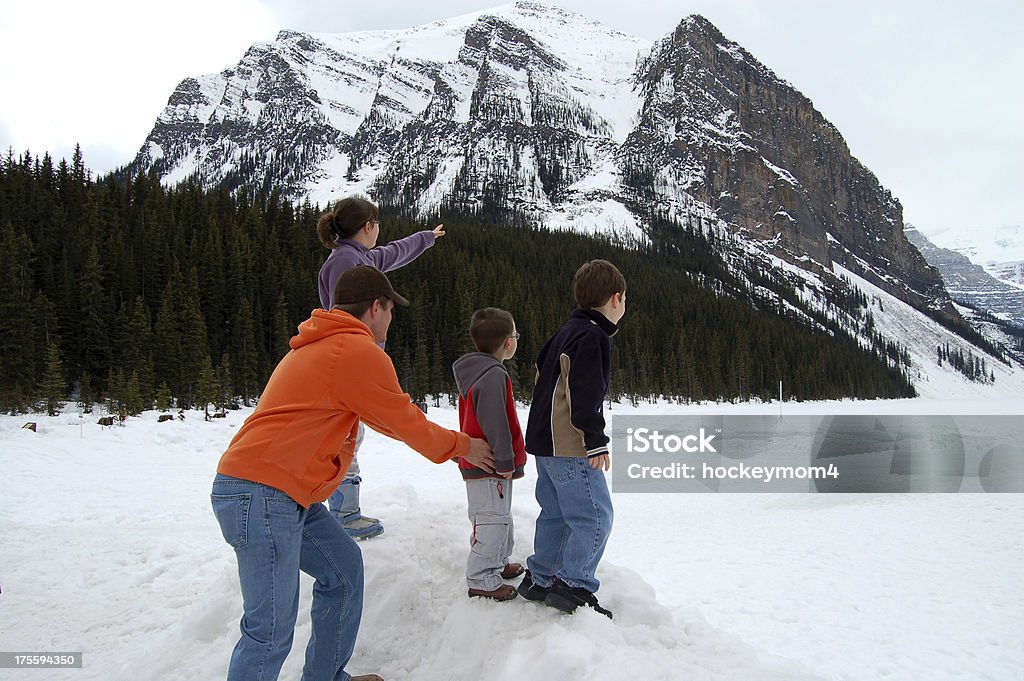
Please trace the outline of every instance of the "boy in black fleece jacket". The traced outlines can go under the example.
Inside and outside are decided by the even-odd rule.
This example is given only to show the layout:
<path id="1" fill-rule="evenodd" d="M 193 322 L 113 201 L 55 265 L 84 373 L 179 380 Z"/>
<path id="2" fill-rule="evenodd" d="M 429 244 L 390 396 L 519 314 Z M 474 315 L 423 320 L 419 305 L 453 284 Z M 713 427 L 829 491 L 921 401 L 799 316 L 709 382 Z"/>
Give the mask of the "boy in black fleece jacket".
<path id="1" fill-rule="evenodd" d="M 626 279 L 610 261 L 593 260 L 580 267 L 573 279 L 574 294 L 578 307 L 559 331 L 542 347 L 537 359 L 537 376 L 525 439 L 527 452 L 535 456 L 538 472 L 535 497 L 542 508 L 535 527 L 534 554 L 528 560 L 528 573 L 519 587 L 519 593 L 529 600 L 540 600 L 567 613 L 582 605 L 589 606 L 611 618 L 611 612 L 599 605 L 595 595 L 601 583 L 594 577 L 610 533 L 613 511 L 604 472 L 609 468 L 608 438 L 604 432 L 603 402 L 610 382 L 612 339 L 625 312 Z"/>

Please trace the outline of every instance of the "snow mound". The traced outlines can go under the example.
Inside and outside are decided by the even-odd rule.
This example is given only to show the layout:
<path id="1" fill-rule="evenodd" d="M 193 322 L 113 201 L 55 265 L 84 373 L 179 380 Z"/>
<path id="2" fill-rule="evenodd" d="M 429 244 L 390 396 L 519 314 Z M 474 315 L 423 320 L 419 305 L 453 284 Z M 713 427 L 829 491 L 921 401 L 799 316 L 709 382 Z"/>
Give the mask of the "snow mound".
<path id="1" fill-rule="evenodd" d="M 544 605 L 519 598 L 505 604 L 467 598 L 464 575 L 469 523 L 438 523 L 436 519 L 465 518 L 462 500 L 424 503 L 412 487 L 393 487 L 380 490 L 381 497 L 400 501 L 374 506 L 383 515 L 398 517 L 412 505 L 418 513 L 388 525 L 387 541 L 363 543 L 367 571 L 366 606 L 353 669 L 377 670 L 387 679 L 434 679 L 506 681 L 524 679 L 622 679 L 624 674 L 653 681 L 683 679 L 788 679 L 817 678 L 793 663 L 759 653 L 740 639 L 714 629 L 697 610 L 674 611 L 658 602 L 654 589 L 634 570 L 603 561 L 600 570 L 602 603 L 616 614 L 612 621 L 586 608 L 569 617 Z M 532 513 L 515 512 L 519 547 L 515 555 L 525 560 L 532 531 Z M 520 485 L 517 495 L 532 491 Z"/>

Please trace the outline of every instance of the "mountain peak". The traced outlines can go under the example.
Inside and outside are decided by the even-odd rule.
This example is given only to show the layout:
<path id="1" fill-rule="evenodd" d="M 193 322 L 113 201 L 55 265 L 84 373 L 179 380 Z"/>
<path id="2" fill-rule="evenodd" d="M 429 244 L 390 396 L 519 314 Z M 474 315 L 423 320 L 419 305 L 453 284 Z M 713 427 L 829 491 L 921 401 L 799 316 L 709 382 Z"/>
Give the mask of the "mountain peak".
<path id="1" fill-rule="evenodd" d="M 493 8 L 403 30 L 323 34 L 281 31 L 276 42 L 254 46 L 238 65 L 219 74 L 184 81 L 138 154 L 134 167 L 158 172 L 169 184 L 197 173 L 205 184 L 274 186 L 290 197 L 325 203 L 356 191 L 419 218 L 447 209 L 517 213 L 546 226 L 643 238 L 654 213 L 684 224 L 709 224 L 758 240 L 788 261 L 828 269 L 836 262 L 852 270 L 871 269 L 864 276 L 920 307 L 945 308 L 941 282 L 903 236 L 901 208 L 850 152 L 839 134 L 809 102 L 701 15 L 691 14 L 657 44 L 618 32 L 584 16 L 545 1 L 519 0 Z"/>
<path id="2" fill-rule="evenodd" d="M 409 30 L 415 31 L 428 27 L 444 26 L 452 28 L 457 27 L 466 27 L 491 18 L 496 18 L 519 25 L 523 28 L 540 28 L 546 25 L 587 24 L 597 23 L 583 15 L 553 4 L 531 0 L 518 0 L 513 2 L 495 6 L 488 9 L 480 10 L 441 20 Z"/>
<path id="3" fill-rule="evenodd" d="M 680 22 L 676 29 L 667 39 L 676 44 L 685 43 L 694 43 L 706 45 L 707 49 L 716 48 L 728 53 L 735 59 L 742 61 L 747 53 L 739 44 L 726 38 L 719 28 L 704 16 L 699 14 L 691 14 Z"/>
<path id="4" fill-rule="evenodd" d="M 468 18 L 476 16 L 476 21 L 488 16 L 498 17 L 534 34 L 539 37 L 546 37 L 562 41 L 575 42 L 593 40 L 595 35 L 614 35 L 626 37 L 623 33 L 610 28 L 591 18 L 569 9 L 553 4 L 531 0 L 517 0 L 517 1 L 485 10 L 474 15 L 464 15 Z M 638 40 L 632 36 L 627 36 L 633 40 Z"/>
<path id="5" fill-rule="evenodd" d="M 717 33 L 721 35 L 716 26 L 708 19 L 702 15 L 697 13 L 686 16 L 680 23 L 678 27 L 685 30 L 692 31 L 697 30 L 705 32 Z"/>
<path id="6" fill-rule="evenodd" d="M 518 0 L 514 2 L 498 6 L 490 10 L 485 10 L 484 14 L 514 14 L 525 16 L 542 17 L 546 19 L 552 18 L 590 23 L 590 19 L 581 14 L 554 4 L 532 0 Z"/>

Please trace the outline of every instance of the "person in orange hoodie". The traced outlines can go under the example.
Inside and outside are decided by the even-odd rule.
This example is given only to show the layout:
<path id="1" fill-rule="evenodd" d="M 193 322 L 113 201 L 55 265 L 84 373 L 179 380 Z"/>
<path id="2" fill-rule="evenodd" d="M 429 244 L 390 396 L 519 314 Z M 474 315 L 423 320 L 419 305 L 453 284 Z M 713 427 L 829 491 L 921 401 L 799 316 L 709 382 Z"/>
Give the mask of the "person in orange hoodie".
<path id="1" fill-rule="evenodd" d="M 323 504 L 341 482 L 351 461 L 360 421 L 388 437 L 400 440 L 436 464 L 459 457 L 486 471 L 494 472 L 493 453 L 485 441 L 432 424 L 401 389 L 392 362 L 378 344 L 385 341 L 394 305 L 408 306 L 408 301 L 395 292 L 386 276 L 371 266 L 360 265 L 342 274 L 335 287 L 332 310 L 315 309 L 290 342 L 291 349 L 274 370 L 256 408 L 233 439 L 219 463 L 210 500 L 225 541 L 235 549 L 243 601 L 242 634 L 232 653 L 227 681 L 275 680 L 291 647 L 298 607 L 300 569 L 315 578 L 311 613 L 312 631 L 306 652 L 303 678 L 364 681 L 380 679 L 375 674 L 351 677 L 344 669 L 352 654 L 361 617 L 363 594 L 363 569 L 360 549 Z"/>

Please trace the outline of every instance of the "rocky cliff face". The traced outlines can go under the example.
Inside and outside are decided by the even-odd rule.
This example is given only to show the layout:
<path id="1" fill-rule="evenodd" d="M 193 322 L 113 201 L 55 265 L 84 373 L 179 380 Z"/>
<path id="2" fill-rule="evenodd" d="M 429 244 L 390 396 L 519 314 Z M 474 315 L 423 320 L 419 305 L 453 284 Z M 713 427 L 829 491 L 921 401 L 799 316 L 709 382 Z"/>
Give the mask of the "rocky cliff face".
<path id="1" fill-rule="evenodd" d="M 799 258 L 806 255 L 827 268 L 835 261 L 918 307 L 954 313 L 939 278 L 904 236 L 901 205 L 851 153 L 840 133 L 814 108 L 812 102 L 766 68 L 740 46 L 725 39 L 715 27 L 702 17 L 691 17 L 657 44 L 641 63 L 637 76 L 645 97 L 638 124 L 622 149 L 628 166 L 639 169 L 634 188 L 659 187 L 682 187 L 733 227 L 764 240 L 775 240 L 777 253 Z M 655 190 L 654 200 L 672 192 Z"/>
<path id="2" fill-rule="evenodd" d="M 688 17 L 669 35 L 653 45 L 557 7 L 524 2 L 407 30 L 328 35 L 283 31 L 273 43 L 254 45 L 236 66 L 214 75 L 183 80 L 133 163 L 133 169 L 155 169 L 170 183 L 196 174 L 204 184 L 275 186 L 289 196 L 323 203 L 353 192 L 364 192 L 392 207 L 423 217 L 451 207 L 473 210 L 493 208 L 520 213 L 543 225 L 643 239 L 652 213 L 679 221 L 709 223 L 801 267 L 829 276 L 834 262 L 854 271 L 919 309 L 957 317 L 939 277 L 904 236 L 900 203 L 850 153 L 839 132 L 803 96 L 701 17 Z"/>

